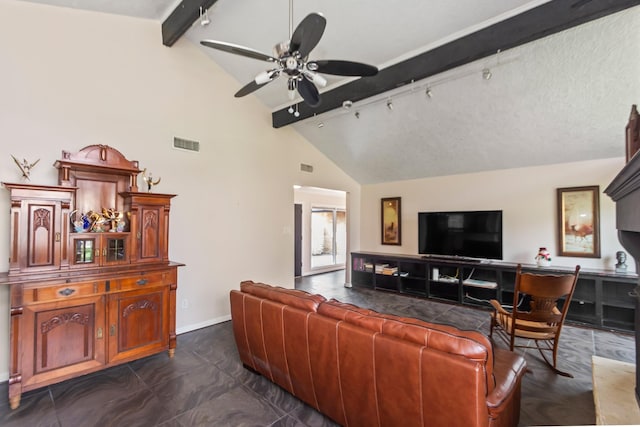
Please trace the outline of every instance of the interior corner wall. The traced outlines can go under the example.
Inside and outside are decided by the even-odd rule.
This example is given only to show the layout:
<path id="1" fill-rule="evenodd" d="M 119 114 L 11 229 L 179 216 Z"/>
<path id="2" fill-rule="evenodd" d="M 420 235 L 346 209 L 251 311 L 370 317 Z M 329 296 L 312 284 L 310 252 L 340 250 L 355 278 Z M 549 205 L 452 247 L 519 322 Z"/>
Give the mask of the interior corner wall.
<path id="1" fill-rule="evenodd" d="M 173 194 L 170 223 L 170 259 L 187 264 L 179 269 L 177 324 L 178 333 L 230 319 L 228 293 L 246 278 L 293 288 L 293 184 L 345 190 L 352 195 L 355 222 L 350 239 L 359 241 L 360 186 L 291 128 L 273 129 L 270 112 L 254 97 L 233 98 L 234 91 L 241 85 L 215 64 L 199 47 L 184 38 L 170 48 L 162 46 L 160 22 L 10 0 L 0 0 L 0 127 L 3 133 L 0 148 L 0 182 L 20 182 L 21 175 L 10 155 L 34 161 L 40 159 L 31 176 L 31 184 L 57 185 L 57 170 L 52 166 L 64 150 L 74 152 L 90 144 L 105 144 L 115 148 L 162 180 L 154 191 Z M 0 288 L 0 326 L 0 381 L 8 379 L 9 306 L 7 286 Z M 9 246 L 9 192 L 0 188 L 0 271 L 8 270 Z M 197 153 L 173 149 L 173 136 L 199 141 L 201 150 Z M 314 166 L 314 173 L 300 172 L 300 162 Z"/>
<path id="2" fill-rule="evenodd" d="M 362 211 L 375 213 L 361 218 L 361 250 L 390 253 L 418 254 L 418 212 L 473 210 L 503 210 L 503 259 L 508 262 L 534 264 L 534 258 L 539 247 L 546 247 L 553 253 L 552 265 L 572 267 L 579 263 L 583 268 L 589 268 L 613 270 L 616 262 L 615 252 L 624 249 L 618 241 L 615 220 L 615 203 L 603 192 L 624 165 L 624 158 L 615 158 L 589 161 L 457 175 L 362 186 Z M 599 185 L 601 258 L 558 257 L 556 188 Z M 383 246 L 380 241 L 380 199 L 385 197 L 401 197 L 401 208 L 402 246 Z M 629 271 L 635 272 L 635 263 L 627 262 Z M 621 148 L 625 143 L 621 139 Z"/>

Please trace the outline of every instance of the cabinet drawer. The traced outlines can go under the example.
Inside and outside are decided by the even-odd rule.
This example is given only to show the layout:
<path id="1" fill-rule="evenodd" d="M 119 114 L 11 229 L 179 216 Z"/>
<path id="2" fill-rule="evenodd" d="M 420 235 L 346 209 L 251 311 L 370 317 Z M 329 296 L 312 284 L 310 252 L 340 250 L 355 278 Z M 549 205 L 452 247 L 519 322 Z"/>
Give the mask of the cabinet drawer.
<path id="1" fill-rule="evenodd" d="M 88 296 L 104 292 L 104 281 L 93 281 L 95 282 L 72 283 L 67 283 L 51 286 L 38 288 L 26 289 L 24 291 L 24 303 L 43 302 L 64 299 L 75 298 L 81 296 Z"/>
<path id="2" fill-rule="evenodd" d="M 147 287 L 167 285 L 172 282 L 173 274 L 169 271 L 162 272 L 155 272 L 147 274 L 143 274 L 125 278 L 119 279 L 117 289 L 121 291 L 140 289 Z"/>

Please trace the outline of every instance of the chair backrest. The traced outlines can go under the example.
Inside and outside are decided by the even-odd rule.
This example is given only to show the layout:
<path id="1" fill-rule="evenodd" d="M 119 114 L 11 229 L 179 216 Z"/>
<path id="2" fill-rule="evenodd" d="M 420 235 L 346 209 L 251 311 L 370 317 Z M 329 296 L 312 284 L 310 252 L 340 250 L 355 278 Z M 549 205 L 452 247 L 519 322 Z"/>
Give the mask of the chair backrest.
<path id="1" fill-rule="evenodd" d="M 551 274 L 523 273 L 519 264 L 516 271 L 516 282 L 514 296 L 514 307 L 513 314 L 514 320 L 519 319 L 534 322 L 543 322 L 548 325 L 544 327 L 531 325 L 519 327 L 518 329 L 534 330 L 540 332 L 559 332 L 568 311 L 575 288 L 580 268 L 579 264 L 573 273 L 557 275 Z M 520 311 L 517 307 L 522 298 L 524 293 L 530 298 L 528 311 Z M 557 308 L 559 299 L 563 300 L 561 310 Z"/>

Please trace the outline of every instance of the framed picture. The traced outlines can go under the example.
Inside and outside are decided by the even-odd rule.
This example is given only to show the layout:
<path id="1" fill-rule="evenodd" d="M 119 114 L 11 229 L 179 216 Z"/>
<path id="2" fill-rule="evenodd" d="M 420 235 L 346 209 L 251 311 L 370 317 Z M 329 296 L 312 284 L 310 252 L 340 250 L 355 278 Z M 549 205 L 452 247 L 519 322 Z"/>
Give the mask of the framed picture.
<path id="1" fill-rule="evenodd" d="M 559 244 L 558 255 L 563 256 L 600 258 L 599 219 L 599 186 L 586 186 L 582 187 L 562 188 L 557 189 L 558 229 L 558 240 Z"/>
<path id="2" fill-rule="evenodd" d="M 389 245 L 401 245 L 401 197 L 394 197 L 392 198 L 381 198 L 381 217 L 382 239 L 381 237 L 382 244 Z"/>

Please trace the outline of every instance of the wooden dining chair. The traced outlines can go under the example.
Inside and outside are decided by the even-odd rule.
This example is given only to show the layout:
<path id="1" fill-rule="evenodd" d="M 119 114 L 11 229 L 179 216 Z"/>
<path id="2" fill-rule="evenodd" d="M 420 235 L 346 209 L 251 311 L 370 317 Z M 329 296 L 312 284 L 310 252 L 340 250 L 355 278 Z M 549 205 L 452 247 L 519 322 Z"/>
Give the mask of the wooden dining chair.
<path id="1" fill-rule="evenodd" d="M 526 273 L 522 272 L 522 267 L 518 264 L 516 272 L 515 286 L 512 307 L 505 308 L 496 299 L 489 301 L 495 310 L 491 314 L 490 338 L 494 333 L 506 342 L 512 352 L 516 348 L 537 348 L 545 361 L 553 371 L 560 375 L 574 377 L 569 373 L 561 371 L 557 368 L 557 357 L 560 335 L 577 282 L 580 266 L 576 266 L 575 271 L 569 274 L 548 274 Z M 548 352 L 552 352 L 552 363 L 548 357 Z"/>

